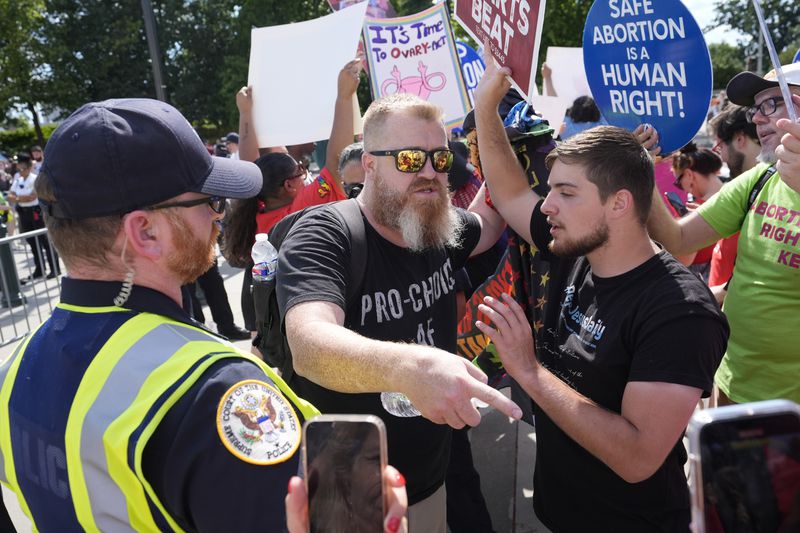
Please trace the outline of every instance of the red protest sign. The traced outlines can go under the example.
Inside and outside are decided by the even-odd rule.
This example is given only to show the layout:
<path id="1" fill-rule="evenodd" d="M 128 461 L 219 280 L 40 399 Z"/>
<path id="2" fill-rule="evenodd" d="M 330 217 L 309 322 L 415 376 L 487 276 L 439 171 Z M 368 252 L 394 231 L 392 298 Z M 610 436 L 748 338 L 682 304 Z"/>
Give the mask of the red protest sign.
<path id="1" fill-rule="evenodd" d="M 500 64 L 511 68 L 513 82 L 526 99 L 530 101 L 530 95 L 536 92 L 534 87 L 538 54 L 545 9 L 545 0 L 455 0 L 455 18 L 477 42 L 482 43 L 487 40 L 491 43 L 492 53 Z"/>

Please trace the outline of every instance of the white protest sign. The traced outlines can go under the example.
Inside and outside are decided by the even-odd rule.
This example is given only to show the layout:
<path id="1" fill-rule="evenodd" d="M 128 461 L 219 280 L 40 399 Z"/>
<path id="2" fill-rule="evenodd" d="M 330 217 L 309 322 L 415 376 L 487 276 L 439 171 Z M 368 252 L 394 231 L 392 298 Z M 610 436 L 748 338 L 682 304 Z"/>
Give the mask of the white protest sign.
<path id="1" fill-rule="evenodd" d="M 592 95 L 584 68 L 583 55 L 583 49 L 579 47 L 552 47 L 547 48 L 546 61 L 552 72 L 551 79 L 557 96 L 565 98 L 571 102 L 581 96 Z"/>
<path id="2" fill-rule="evenodd" d="M 462 75 L 460 63 L 453 39 L 446 8 L 443 3 L 411 16 L 388 19 L 367 19 L 364 24 L 364 38 L 371 76 L 372 93 L 375 99 L 396 93 L 409 93 L 414 94 L 441 107 L 445 114 L 445 123 L 448 128 L 460 126 L 470 107 L 470 103 Z"/>
<path id="3" fill-rule="evenodd" d="M 253 86 L 253 114 L 259 147 L 300 144 L 329 138 L 333 119 L 338 75 L 343 66 L 355 57 L 368 2 L 363 2 L 323 17 L 299 23 L 253 29 L 251 33 L 251 48 L 248 84 Z"/>
<path id="4" fill-rule="evenodd" d="M 549 124 L 554 130 L 553 138 L 557 136 L 563 123 L 566 111 L 572 104 L 573 100 L 560 96 L 555 96 L 531 95 L 533 107 L 537 115 L 548 121 Z"/>

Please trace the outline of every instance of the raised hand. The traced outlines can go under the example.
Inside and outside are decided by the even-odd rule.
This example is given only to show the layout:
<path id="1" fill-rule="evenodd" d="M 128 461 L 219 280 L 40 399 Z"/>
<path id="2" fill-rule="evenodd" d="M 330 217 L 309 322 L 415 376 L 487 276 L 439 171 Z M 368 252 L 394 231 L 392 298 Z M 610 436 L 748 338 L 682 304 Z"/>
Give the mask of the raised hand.
<path id="1" fill-rule="evenodd" d="M 782 179 L 788 183 L 792 183 L 795 190 L 800 192 L 800 124 L 796 123 L 792 123 L 789 119 L 780 119 L 776 125 L 781 131 L 785 132 L 781 139 L 781 144 L 777 147 L 775 152 L 777 159 L 777 168 Z M 792 97 L 796 109 L 800 109 L 800 96 L 794 94 Z"/>
<path id="2" fill-rule="evenodd" d="M 631 133 L 636 137 L 638 142 L 654 157 L 660 154 L 662 148 L 658 145 L 659 137 L 658 132 L 650 124 L 641 124 Z"/>
<path id="3" fill-rule="evenodd" d="M 531 327 L 523 310 L 513 298 L 507 294 L 502 294 L 501 301 L 487 296 L 479 307 L 480 311 L 492 322 L 491 326 L 478 320 L 475 325 L 486 335 L 490 337 L 507 372 L 516 379 L 536 369 L 539 364 L 536 358 Z"/>
<path id="4" fill-rule="evenodd" d="M 511 74 L 511 69 L 507 67 L 499 67 L 494 59 L 491 55 L 491 48 L 488 41 L 483 44 L 486 51 L 486 69 L 476 89 L 475 94 L 476 107 L 494 108 L 495 112 L 499 104 L 510 88 L 511 84 L 508 78 Z"/>
<path id="5" fill-rule="evenodd" d="M 252 99 L 252 86 L 246 86 L 248 87 L 243 87 L 237 92 L 236 97 L 236 104 L 240 114 L 250 114 L 252 111 L 253 102 Z"/>
<path id="6" fill-rule="evenodd" d="M 339 73 L 337 84 L 338 96 L 341 97 L 349 97 L 356 93 L 360 79 L 360 74 L 363 64 L 363 57 L 359 56 L 346 64 Z"/>

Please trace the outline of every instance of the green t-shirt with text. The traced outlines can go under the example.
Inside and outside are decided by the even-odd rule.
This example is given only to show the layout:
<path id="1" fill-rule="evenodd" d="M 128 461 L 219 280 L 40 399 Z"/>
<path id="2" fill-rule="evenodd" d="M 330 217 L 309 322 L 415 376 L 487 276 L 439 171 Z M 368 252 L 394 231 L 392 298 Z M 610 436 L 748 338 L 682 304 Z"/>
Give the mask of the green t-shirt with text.
<path id="1" fill-rule="evenodd" d="M 722 236 L 727 237 L 741 230 L 733 276 L 723 307 L 729 321 L 731 333 L 726 354 L 716 374 L 716 381 L 721 390 L 732 400 L 739 403 L 784 397 L 800 403 L 800 194 L 782 181 L 777 172 L 767 182 L 747 212 L 748 197 L 755 184 L 768 167 L 761 164 L 725 185 L 720 191 L 698 209 L 700 216 Z"/>

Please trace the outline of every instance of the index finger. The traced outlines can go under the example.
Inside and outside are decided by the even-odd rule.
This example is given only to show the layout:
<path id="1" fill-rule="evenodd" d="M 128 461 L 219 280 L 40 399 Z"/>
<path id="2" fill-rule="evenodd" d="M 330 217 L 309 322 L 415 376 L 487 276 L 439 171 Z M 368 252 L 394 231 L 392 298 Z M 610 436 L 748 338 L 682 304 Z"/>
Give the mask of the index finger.
<path id="1" fill-rule="evenodd" d="M 472 386 L 470 390 L 471 397 L 476 398 L 490 405 L 499 411 L 516 420 L 522 419 L 522 411 L 518 405 L 514 402 L 495 389 L 482 383 L 476 382 Z"/>
<path id="2" fill-rule="evenodd" d="M 288 486 L 288 492 L 285 500 L 285 504 L 287 520 L 287 528 L 290 533 L 306 533 L 308 529 L 308 519 L 307 496 L 305 485 L 302 479 L 294 475 L 290 480 Z"/>
<path id="3" fill-rule="evenodd" d="M 484 57 L 487 69 L 492 64 L 493 69 L 499 71 L 505 69 L 505 74 L 510 76 L 510 71 L 509 67 L 504 67 L 496 58 L 493 52 L 493 50 L 490 39 L 487 35 L 483 40 L 482 45 L 486 55 L 488 52 L 488 57 Z"/>
<path id="4" fill-rule="evenodd" d="M 347 64 L 346 68 L 350 68 L 351 69 L 356 68 L 359 72 L 363 66 L 364 56 L 358 56 L 352 60 Z"/>
<path id="5" fill-rule="evenodd" d="M 473 377 L 477 379 L 484 384 L 488 382 L 488 378 L 486 374 L 477 366 L 471 362 L 463 358 L 462 358 L 465 365 L 469 374 Z"/>
<path id="6" fill-rule="evenodd" d="M 389 465 L 387 465 L 383 472 L 385 486 L 387 487 L 386 498 L 386 507 L 387 509 L 384 524 L 385 531 L 392 532 L 403 532 L 407 531 L 407 523 L 406 514 L 408 505 L 405 478 L 396 469 Z M 399 522 L 399 526 L 395 528 L 389 526 L 397 525 Z"/>
<path id="7" fill-rule="evenodd" d="M 490 57 L 493 61 L 495 60 L 491 45 L 491 42 L 489 36 L 487 36 L 489 35 L 485 36 L 482 42 L 483 50 L 484 48 L 484 53 L 488 53 Z M 489 66 L 488 61 L 485 61 L 487 67 Z"/>
<path id="8" fill-rule="evenodd" d="M 776 124 L 778 128 L 795 136 L 800 138 L 800 123 L 793 123 L 790 119 L 787 118 L 778 120 Z M 800 108 L 800 95 L 792 94 L 792 100 L 796 108 Z"/>

